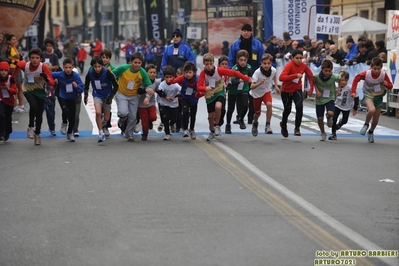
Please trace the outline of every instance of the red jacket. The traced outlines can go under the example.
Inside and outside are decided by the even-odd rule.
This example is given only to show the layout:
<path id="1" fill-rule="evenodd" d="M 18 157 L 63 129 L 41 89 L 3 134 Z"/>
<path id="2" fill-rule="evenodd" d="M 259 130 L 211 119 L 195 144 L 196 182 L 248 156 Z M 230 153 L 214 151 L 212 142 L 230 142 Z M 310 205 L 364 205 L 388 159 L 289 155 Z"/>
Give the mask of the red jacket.
<path id="1" fill-rule="evenodd" d="M 300 89 L 302 89 L 302 79 L 298 79 L 297 74 L 305 74 L 308 78 L 310 85 L 310 90 L 313 90 L 313 74 L 309 67 L 304 63 L 302 63 L 298 66 L 292 61 L 290 61 L 284 68 L 282 72 L 279 77 L 279 80 L 283 82 L 282 85 L 281 91 L 289 93 L 292 93 Z"/>
<path id="2" fill-rule="evenodd" d="M 0 98 L 2 102 L 9 106 L 15 106 L 15 100 L 14 95 L 16 95 L 17 91 L 17 86 L 15 82 L 11 84 L 9 81 L 9 80 L 11 76 L 10 74 L 9 76 L 3 79 L 4 78 L 0 78 Z M 5 98 L 3 94 L 4 90 L 7 90 L 8 94 L 8 97 Z"/>
<path id="3" fill-rule="evenodd" d="M 78 50 L 77 57 L 77 61 L 83 62 L 85 61 L 87 57 L 87 53 L 85 49 L 83 48 L 82 48 Z"/>
<path id="4" fill-rule="evenodd" d="M 100 56 L 101 52 L 103 48 L 102 47 L 102 43 L 101 41 L 97 41 L 94 48 L 92 49 L 93 55 L 94 56 Z"/>

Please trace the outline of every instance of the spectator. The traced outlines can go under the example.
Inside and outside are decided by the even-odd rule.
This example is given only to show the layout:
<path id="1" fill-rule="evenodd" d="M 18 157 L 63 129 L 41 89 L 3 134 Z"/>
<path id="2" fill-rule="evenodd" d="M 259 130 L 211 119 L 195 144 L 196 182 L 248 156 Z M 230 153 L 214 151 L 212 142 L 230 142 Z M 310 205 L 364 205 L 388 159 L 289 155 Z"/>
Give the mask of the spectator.
<path id="1" fill-rule="evenodd" d="M 379 52 L 378 58 L 380 58 L 381 59 L 383 63 L 387 63 L 387 54 L 383 52 L 381 52 L 380 54 Z"/>
<path id="2" fill-rule="evenodd" d="M 283 36 L 284 44 L 286 48 L 286 53 L 284 54 L 290 53 L 290 55 L 293 51 L 294 50 L 292 44 L 293 42 L 291 38 L 289 33 L 287 32 L 283 32 Z"/>
<path id="3" fill-rule="evenodd" d="M 272 66 L 275 67 L 276 67 L 276 58 L 279 58 L 280 54 L 279 48 L 277 44 L 278 40 L 276 36 L 271 36 L 269 39 L 270 41 L 265 51 L 265 53 L 267 53 L 271 55 L 273 57 L 272 62 Z"/>
<path id="4" fill-rule="evenodd" d="M 83 74 L 84 70 L 84 66 L 87 56 L 87 52 L 82 44 L 81 46 L 80 44 L 80 48 L 77 54 L 77 62 L 78 62 L 77 66 L 80 70 L 81 72 L 79 73 Z"/>
<path id="5" fill-rule="evenodd" d="M 358 52 L 353 59 L 349 60 L 349 65 L 354 65 L 358 63 L 366 63 L 367 59 L 367 48 L 365 43 L 364 42 L 360 42 L 358 45 Z"/>
<path id="6" fill-rule="evenodd" d="M 326 52 L 327 57 L 330 53 L 330 46 L 336 43 L 332 40 L 329 39 L 324 42 L 324 47 L 326 51 Z"/>
<path id="7" fill-rule="evenodd" d="M 366 42 L 366 38 L 364 36 L 360 36 L 358 39 L 357 45 L 358 44 L 359 45 L 361 43 L 365 43 Z"/>
<path id="8" fill-rule="evenodd" d="M 241 36 L 236 40 L 231 45 L 228 57 L 229 57 L 229 62 L 228 67 L 231 69 L 236 63 L 236 54 L 239 50 L 243 49 L 247 51 L 249 55 L 249 59 L 247 63 L 251 65 L 252 75 L 254 71 L 260 67 L 261 63 L 261 59 L 264 53 L 264 49 L 262 43 L 258 40 L 252 36 L 252 26 L 249 24 L 244 24 L 241 29 Z M 249 103 L 248 120 L 248 124 L 252 124 L 254 113 L 254 109 L 252 100 L 254 99 L 249 94 Z M 241 107 L 237 106 L 237 110 L 239 111 Z"/>
<path id="9" fill-rule="evenodd" d="M 349 61 L 353 59 L 358 52 L 357 48 L 357 44 L 354 41 L 352 37 L 353 36 L 348 36 L 346 40 L 346 46 L 348 47 L 349 51 L 347 55 L 345 56 L 344 60 L 346 64 L 349 64 Z"/>
<path id="10" fill-rule="evenodd" d="M 161 70 L 166 65 L 171 65 L 174 69 L 176 74 L 177 69 L 185 64 L 186 61 L 190 61 L 194 62 L 196 61 L 195 56 L 190 46 L 182 40 L 182 34 L 180 29 L 175 29 L 172 34 L 173 39 L 173 43 L 168 46 L 167 47 L 163 55 L 161 65 Z"/>
<path id="11" fill-rule="evenodd" d="M 222 55 L 228 56 L 229 52 L 229 42 L 225 40 L 225 41 L 222 42 L 223 47 L 222 48 Z"/>
<path id="12" fill-rule="evenodd" d="M 207 40 L 205 39 L 203 39 L 200 43 L 200 55 L 202 55 L 203 57 L 204 54 L 209 53 L 209 49 L 207 44 Z"/>
<path id="13" fill-rule="evenodd" d="M 135 52 L 135 49 L 133 45 L 132 44 L 130 39 L 127 39 L 127 42 L 125 46 L 121 47 L 121 49 L 125 54 L 126 64 L 129 64 L 130 63 L 130 59 L 131 55 Z"/>
<path id="14" fill-rule="evenodd" d="M 382 40 L 377 41 L 375 43 L 375 47 L 379 53 L 383 53 L 382 52 L 386 54 L 387 52 L 387 50 L 385 46 L 385 42 Z"/>
<path id="15" fill-rule="evenodd" d="M 75 48 L 77 44 L 73 35 L 71 35 L 67 41 L 63 43 L 63 50 L 65 57 L 68 57 L 73 59 L 75 63 L 75 59 L 74 48 Z"/>
<path id="16" fill-rule="evenodd" d="M 378 57 L 379 51 L 375 48 L 373 43 L 372 40 L 368 39 L 367 39 L 365 43 L 366 51 L 366 62 L 369 66 L 371 64 L 371 60 L 375 57 Z"/>
<path id="17" fill-rule="evenodd" d="M 119 64 L 120 54 L 119 56 L 120 52 L 121 43 L 120 40 L 118 38 L 114 38 L 116 39 L 113 42 L 113 51 L 115 55 L 114 57 L 115 57 L 116 62 L 118 62 Z"/>
<path id="18" fill-rule="evenodd" d="M 103 45 L 100 39 L 96 37 L 94 46 L 92 50 L 93 56 L 92 54 L 93 58 L 95 56 L 100 56 L 101 52 L 103 48 Z"/>
<path id="19" fill-rule="evenodd" d="M 8 46 L 6 40 L 6 39 L 3 32 L 0 29 L 0 61 L 9 61 L 7 55 Z"/>
<path id="20" fill-rule="evenodd" d="M 311 42 L 311 47 L 304 50 L 307 50 L 309 52 L 308 57 L 310 59 L 316 56 L 317 54 L 316 55 L 316 50 L 318 45 L 317 44 L 317 39 L 312 39 Z"/>
<path id="21" fill-rule="evenodd" d="M 334 44 L 330 46 L 330 53 L 329 57 L 333 58 L 331 60 L 335 63 L 342 65 L 344 64 L 343 61 L 346 55 L 346 52 L 340 49 Z"/>

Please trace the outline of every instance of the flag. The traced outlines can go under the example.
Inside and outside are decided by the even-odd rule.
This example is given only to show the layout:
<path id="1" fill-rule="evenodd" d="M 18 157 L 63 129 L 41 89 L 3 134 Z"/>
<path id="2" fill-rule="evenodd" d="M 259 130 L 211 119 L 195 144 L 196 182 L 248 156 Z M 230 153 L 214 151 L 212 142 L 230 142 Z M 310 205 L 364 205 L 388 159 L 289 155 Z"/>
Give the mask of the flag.
<path id="1" fill-rule="evenodd" d="M 164 31 L 165 21 L 164 14 L 165 10 L 164 5 L 162 0 L 152 0 L 150 1 L 148 0 L 144 3 L 146 4 L 147 24 L 147 32 L 148 38 L 149 40 L 154 39 L 159 40 L 159 39 L 163 40 L 165 39 L 164 35 Z"/>

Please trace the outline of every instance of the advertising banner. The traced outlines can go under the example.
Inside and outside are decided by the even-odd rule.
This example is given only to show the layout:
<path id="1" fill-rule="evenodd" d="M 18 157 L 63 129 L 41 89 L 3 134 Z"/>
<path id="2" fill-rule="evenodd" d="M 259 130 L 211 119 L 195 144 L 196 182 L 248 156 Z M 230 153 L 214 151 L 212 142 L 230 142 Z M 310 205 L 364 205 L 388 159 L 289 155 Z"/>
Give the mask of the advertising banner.
<path id="1" fill-rule="evenodd" d="M 24 33 L 28 30 L 29 27 L 35 19 L 46 1 L 44 0 L 38 0 L 36 1 L 32 0 L 30 1 L 0 1 L 0 20 L 1 30 L 5 33 L 11 34 L 15 35 L 17 39 L 20 39 Z"/>
<path id="2" fill-rule="evenodd" d="M 316 4 L 324 4 L 324 1 L 316 0 L 263 0 L 265 37 L 267 38 L 273 35 L 282 38 L 284 32 L 289 32 L 292 40 L 302 40 L 304 35 L 309 35 L 310 38 L 316 38 L 316 32 L 315 28 L 316 16 L 317 13 L 323 13 L 321 8 L 317 8 Z"/>
<path id="3" fill-rule="evenodd" d="M 242 26 L 247 23 L 253 26 L 253 18 L 254 14 L 252 0 L 207 0 L 208 35 L 209 52 L 216 56 L 221 55 L 223 41 L 228 41 L 230 44 L 240 37 Z"/>
<path id="4" fill-rule="evenodd" d="M 145 1 L 147 18 L 147 35 L 149 40 L 154 39 L 159 40 L 159 39 L 163 40 L 165 39 L 164 35 L 164 31 L 165 19 L 164 14 L 165 10 L 164 5 L 162 0 L 152 0 L 150 1 Z"/>

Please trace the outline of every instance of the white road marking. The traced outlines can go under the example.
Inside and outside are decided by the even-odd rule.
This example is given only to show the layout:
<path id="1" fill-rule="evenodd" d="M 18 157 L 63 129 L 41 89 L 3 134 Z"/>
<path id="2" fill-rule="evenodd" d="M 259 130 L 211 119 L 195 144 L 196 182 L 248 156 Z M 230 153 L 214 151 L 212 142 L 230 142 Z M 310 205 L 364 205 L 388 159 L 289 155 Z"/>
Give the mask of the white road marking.
<path id="1" fill-rule="evenodd" d="M 344 236 L 348 238 L 355 243 L 366 250 L 385 250 L 356 232 L 341 223 L 304 199 L 279 183 L 258 168 L 241 155 L 232 149 L 216 140 L 211 141 L 217 146 L 226 152 L 235 159 L 239 162 L 246 168 L 251 171 L 266 183 L 271 186 L 306 210 L 320 220 L 342 234 Z M 399 262 L 397 258 L 376 257 L 385 263 L 392 266 L 399 266 Z M 205 138 L 208 136 L 204 136 Z"/>

